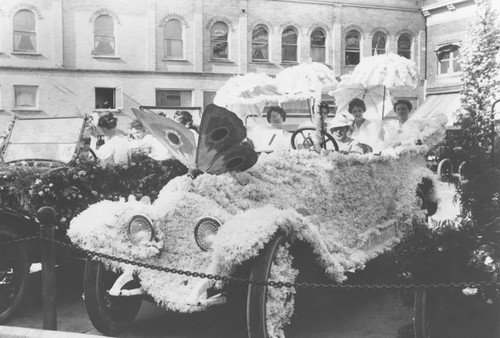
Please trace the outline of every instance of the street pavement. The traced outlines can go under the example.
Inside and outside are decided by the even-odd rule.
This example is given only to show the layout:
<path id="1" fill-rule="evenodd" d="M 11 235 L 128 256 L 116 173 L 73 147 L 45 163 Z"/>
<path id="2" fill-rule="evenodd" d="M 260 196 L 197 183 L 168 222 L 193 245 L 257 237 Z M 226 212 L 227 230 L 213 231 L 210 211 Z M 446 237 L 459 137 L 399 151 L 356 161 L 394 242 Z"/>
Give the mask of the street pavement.
<path id="1" fill-rule="evenodd" d="M 295 314 L 286 338 L 380 338 L 397 337 L 399 328 L 412 322 L 413 310 L 410 306 L 404 305 L 399 291 L 377 290 L 314 290 L 298 295 Z M 205 312 L 193 314 L 183 314 L 168 312 L 153 304 L 143 302 L 139 315 L 129 330 L 118 337 L 215 338 L 235 338 L 244 337 L 242 325 L 235 325 L 221 308 L 213 308 Z M 71 266 L 58 269 L 57 282 L 57 300 L 58 330 L 62 331 L 100 335 L 88 318 L 82 296 L 83 262 L 79 262 Z M 40 272 L 31 274 L 26 299 L 12 320 L 4 325 L 28 328 L 42 328 L 41 279 Z M 453 218 L 459 210 L 452 202 L 454 191 L 453 186 L 440 182 L 438 188 L 438 193 L 442 200 L 438 213 L 439 218 Z"/>

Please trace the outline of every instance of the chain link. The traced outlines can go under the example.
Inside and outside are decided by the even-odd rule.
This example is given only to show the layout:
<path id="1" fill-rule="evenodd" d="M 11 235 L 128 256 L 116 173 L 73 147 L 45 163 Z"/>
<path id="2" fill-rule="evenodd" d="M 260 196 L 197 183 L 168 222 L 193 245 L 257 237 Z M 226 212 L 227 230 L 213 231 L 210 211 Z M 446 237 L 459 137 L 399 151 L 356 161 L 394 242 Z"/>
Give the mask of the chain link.
<path id="1" fill-rule="evenodd" d="M 0 247 L 4 245 L 8 245 L 22 242 L 34 240 L 38 240 L 41 238 L 38 236 L 30 236 L 32 237 L 27 237 L 13 240 L 5 241 L 0 241 Z"/>
<path id="2" fill-rule="evenodd" d="M 230 276 L 223 276 L 159 266 L 147 263 L 134 261 L 129 259 L 117 257 L 81 248 L 72 244 L 34 236 L 10 241 L 0 242 L 0 246 L 6 244 L 16 243 L 36 239 L 42 240 L 70 250 L 80 252 L 93 259 L 99 258 L 153 270 L 193 277 L 203 278 L 226 282 L 235 282 L 265 286 L 280 287 L 338 289 L 425 289 L 478 287 L 483 286 L 500 286 L 500 281 L 469 281 L 442 283 L 412 284 L 349 284 L 327 283 L 314 283 L 302 282 L 296 283 L 256 280 L 245 278 Z"/>

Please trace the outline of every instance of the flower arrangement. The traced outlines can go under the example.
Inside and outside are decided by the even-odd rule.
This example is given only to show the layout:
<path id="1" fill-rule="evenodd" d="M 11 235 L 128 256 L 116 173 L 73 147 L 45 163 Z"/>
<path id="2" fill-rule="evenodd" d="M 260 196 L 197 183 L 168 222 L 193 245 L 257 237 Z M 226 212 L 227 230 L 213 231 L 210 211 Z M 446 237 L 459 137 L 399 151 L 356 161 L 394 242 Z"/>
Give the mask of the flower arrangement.
<path id="1" fill-rule="evenodd" d="M 160 188 L 174 177 L 184 174 L 188 171 L 178 160 L 171 159 L 161 162 L 157 162 L 141 154 L 135 157 L 128 167 L 103 167 L 92 161 L 77 159 L 74 165 L 61 167 L 28 165 L 28 163 L 5 165 L 1 168 L 0 185 L 0 207 L 14 210 L 30 216 L 35 215 L 38 209 L 43 206 L 50 206 L 56 209 L 57 214 L 56 223 L 64 228 L 68 226 L 71 219 L 92 204 L 102 200 L 115 200 L 133 195 L 139 198 L 146 195 L 153 199 L 157 197 Z"/>

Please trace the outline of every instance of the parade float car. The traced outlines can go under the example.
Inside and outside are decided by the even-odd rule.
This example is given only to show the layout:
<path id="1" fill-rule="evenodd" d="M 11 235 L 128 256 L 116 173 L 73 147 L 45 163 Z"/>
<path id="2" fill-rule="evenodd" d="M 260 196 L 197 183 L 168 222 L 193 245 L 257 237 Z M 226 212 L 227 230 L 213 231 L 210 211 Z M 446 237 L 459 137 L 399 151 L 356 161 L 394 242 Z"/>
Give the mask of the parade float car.
<path id="1" fill-rule="evenodd" d="M 296 264 L 295 247 L 303 244 L 311 249 L 315 261 L 334 282 L 341 283 L 346 280 L 348 271 L 362 270 L 367 262 L 394 246 L 415 220 L 425 220 L 426 214 L 435 210 L 432 172 L 426 168 L 425 155 L 429 147 L 440 141 L 444 134 L 443 126 L 438 123 L 423 123 L 421 132 L 423 144 L 382 151 L 380 155 L 343 154 L 333 151 L 288 150 L 258 156 L 245 143 L 245 128 L 236 115 L 221 107 L 210 105 L 203 112 L 198 143 L 182 125 L 170 121 L 166 123 L 153 114 L 134 110 L 139 120 L 190 168 L 190 174 L 174 178 L 160 192 L 158 199 L 150 205 L 132 197 L 127 201 L 103 201 L 91 206 L 72 220 L 68 234 L 73 243 L 84 249 L 108 255 L 106 259 L 95 255 L 87 261 L 84 280 L 84 296 L 89 316 L 96 329 L 107 335 L 115 335 L 129 327 L 137 314 L 143 299 L 151 300 L 168 310 L 186 313 L 202 311 L 212 306 L 230 306 L 243 287 L 246 301 L 246 326 L 249 337 L 283 337 L 294 312 L 294 301 L 297 290 L 293 287 L 274 287 L 252 283 L 245 285 L 156 270 L 111 260 L 110 256 L 171 269 L 225 276 L 236 276 L 258 281 L 295 282 L 301 271 Z"/>
<path id="2" fill-rule="evenodd" d="M 15 118 L 9 128 L 9 132 L 1 147 L 0 164 L 0 242 L 9 241 L 39 236 L 40 223 L 36 219 L 39 208 L 49 206 L 54 208 L 57 216 L 55 220 L 55 236 L 57 240 L 68 242 L 66 232 L 71 218 L 92 204 L 104 199 L 116 199 L 120 196 L 141 190 L 140 184 L 151 194 L 151 182 L 167 182 L 173 176 L 185 173 L 185 167 L 176 160 L 165 163 L 144 162 L 143 165 L 137 165 L 119 169 L 105 168 L 98 165 L 95 154 L 88 145 L 90 140 L 84 132 L 89 121 L 87 117 L 49 117 L 45 118 Z M 30 273 L 40 268 L 40 242 L 29 240 L 4 245 L 0 244 L 0 324 L 10 318 L 22 300 Z M 83 256 L 56 248 L 56 264 L 61 265 Z"/>

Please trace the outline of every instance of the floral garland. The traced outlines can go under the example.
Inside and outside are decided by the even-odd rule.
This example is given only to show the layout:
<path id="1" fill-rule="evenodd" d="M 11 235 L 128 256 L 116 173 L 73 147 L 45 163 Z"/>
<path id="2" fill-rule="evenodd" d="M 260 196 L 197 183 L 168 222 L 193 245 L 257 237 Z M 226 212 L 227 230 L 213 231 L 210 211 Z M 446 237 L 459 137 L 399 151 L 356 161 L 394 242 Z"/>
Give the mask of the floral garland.
<path id="1" fill-rule="evenodd" d="M 33 217 L 41 206 L 50 206 L 56 209 L 57 214 L 56 223 L 66 229 L 70 220 L 89 206 L 102 200 L 110 200 L 114 201 L 133 195 L 139 198 L 146 195 L 154 200 L 158 195 L 158 189 L 167 183 L 174 177 L 185 174 L 187 170 L 181 163 L 174 159 L 161 162 L 154 161 L 145 156 L 139 155 L 135 157 L 128 167 L 103 167 L 92 161 L 77 159 L 73 166 L 59 167 L 45 167 L 31 166 L 26 163 L 6 165 L 1 168 L 2 172 L 0 179 L 0 207 L 10 209 Z"/>

